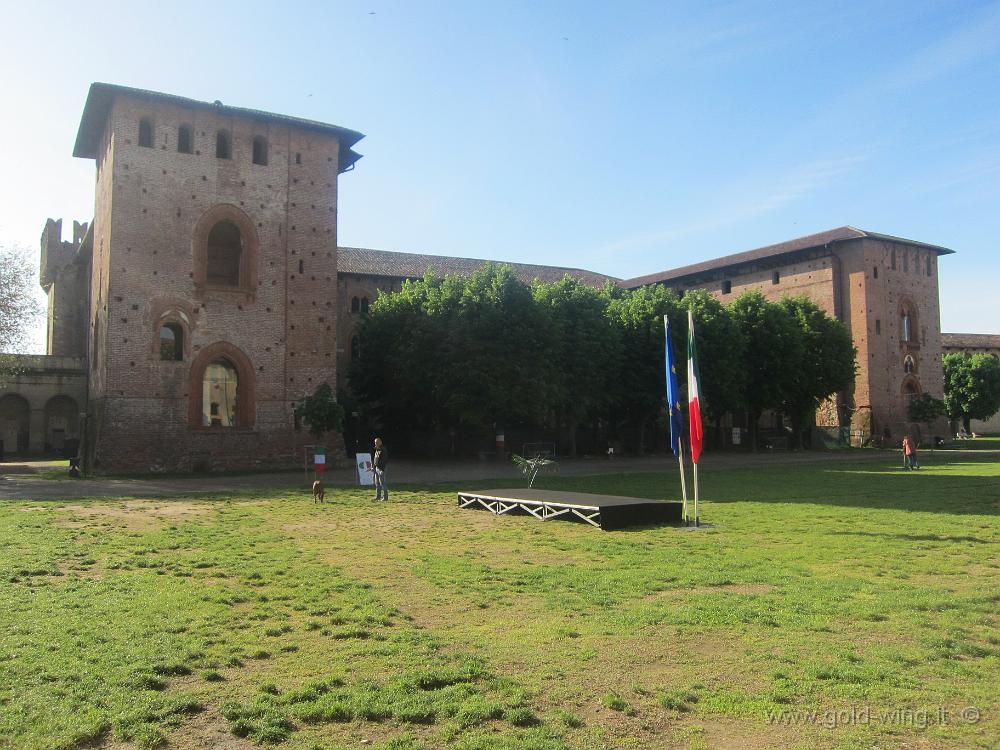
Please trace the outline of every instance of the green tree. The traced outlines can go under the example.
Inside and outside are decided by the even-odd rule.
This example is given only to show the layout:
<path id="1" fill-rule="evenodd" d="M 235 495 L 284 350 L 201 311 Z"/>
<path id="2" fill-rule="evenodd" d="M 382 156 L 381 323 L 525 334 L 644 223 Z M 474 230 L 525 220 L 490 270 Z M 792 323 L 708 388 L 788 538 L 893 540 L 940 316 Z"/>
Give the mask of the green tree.
<path id="1" fill-rule="evenodd" d="M 841 321 L 832 318 L 807 296 L 783 297 L 778 304 L 793 320 L 799 329 L 801 348 L 797 365 L 792 368 L 783 389 L 782 408 L 790 419 L 797 446 L 801 448 L 805 430 L 812 421 L 819 406 L 832 395 L 851 389 L 856 373 L 856 351 L 849 330 Z"/>
<path id="2" fill-rule="evenodd" d="M 23 352 L 28 342 L 30 328 L 37 319 L 41 311 L 33 295 L 34 286 L 37 282 L 34 263 L 25 250 L 6 248 L 0 248 L 0 376 L 11 374 L 16 371 L 16 357 L 11 355 L 16 352 Z"/>
<path id="3" fill-rule="evenodd" d="M 943 356 L 945 406 L 948 416 L 953 419 L 960 419 L 966 431 L 971 432 L 971 419 L 987 420 L 1000 410 L 1000 361 L 988 354 L 951 353 Z"/>
<path id="4" fill-rule="evenodd" d="M 568 439 L 570 456 L 577 454 L 576 438 L 577 427 L 589 416 L 608 405 L 610 397 L 608 387 L 613 372 L 617 372 L 620 350 L 617 330 L 605 314 L 609 299 L 607 295 L 568 276 L 559 281 L 546 284 L 536 284 L 533 288 L 534 301 L 551 326 L 551 347 L 547 355 L 550 373 L 546 379 L 546 396 L 558 427 L 565 429 Z"/>
<path id="5" fill-rule="evenodd" d="M 758 432 L 758 421 L 765 410 L 780 410 L 795 389 L 796 371 L 802 364 L 804 338 L 794 316 L 783 306 L 769 301 L 757 290 L 742 293 L 730 306 L 730 312 L 743 334 L 746 346 L 743 370 L 746 374 L 745 389 L 745 404 L 751 429 L 751 445 L 756 451 Z"/>
<path id="6" fill-rule="evenodd" d="M 665 361 L 663 315 L 670 315 L 672 327 L 681 319 L 678 299 L 674 293 L 659 285 L 614 294 L 607 307 L 607 315 L 619 332 L 621 356 L 617 366 L 618 375 L 612 389 L 614 408 L 636 433 L 636 443 L 640 454 L 645 448 L 645 429 L 651 420 L 664 412 L 666 402 L 665 387 Z"/>
<path id="7" fill-rule="evenodd" d="M 326 434 L 334 431 L 339 432 L 343 429 L 344 415 L 344 410 L 334 397 L 331 385 L 322 382 L 315 390 L 313 394 L 307 397 L 297 406 L 295 413 L 309 428 L 310 433 L 321 442 Z"/>

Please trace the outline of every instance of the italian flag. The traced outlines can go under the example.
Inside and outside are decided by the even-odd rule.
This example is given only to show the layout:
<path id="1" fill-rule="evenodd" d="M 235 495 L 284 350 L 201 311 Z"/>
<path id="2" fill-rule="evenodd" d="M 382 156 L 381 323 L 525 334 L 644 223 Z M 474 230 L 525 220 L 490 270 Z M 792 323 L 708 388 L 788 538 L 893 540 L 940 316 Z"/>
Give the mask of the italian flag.
<path id="1" fill-rule="evenodd" d="M 688 321 L 689 329 L 687 345 L 687 361 L 689 435 L 693 463 L 698 464 L 702 448 L 703 438 L 703 431 L 700 407 L 700 388 L 696 349 L 694 324 L 692 312 L 688 310 Z"/>

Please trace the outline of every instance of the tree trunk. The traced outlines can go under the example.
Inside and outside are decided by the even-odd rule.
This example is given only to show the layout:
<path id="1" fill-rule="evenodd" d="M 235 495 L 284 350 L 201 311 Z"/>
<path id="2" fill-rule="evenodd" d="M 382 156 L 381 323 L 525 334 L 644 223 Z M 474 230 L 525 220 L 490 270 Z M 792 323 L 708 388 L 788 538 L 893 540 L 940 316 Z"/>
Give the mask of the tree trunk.
<path id="1" fill-rule="evenodd" d="M 972 433 L 971 428 L 971 417 L 967 414 L 962 416 L 962 421 L 966 434 L 971 437 Z"/>

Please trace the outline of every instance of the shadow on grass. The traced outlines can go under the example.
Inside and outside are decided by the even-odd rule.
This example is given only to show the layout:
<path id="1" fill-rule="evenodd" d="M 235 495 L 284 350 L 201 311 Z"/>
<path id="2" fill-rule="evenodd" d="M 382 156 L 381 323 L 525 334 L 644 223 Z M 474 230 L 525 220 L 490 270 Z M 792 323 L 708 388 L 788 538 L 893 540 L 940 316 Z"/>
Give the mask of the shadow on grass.
<path id="1" fill-rule="evenodd" d="M 931 534 L 882 533 L 858 531 L 834 531 L 828 532 L 833 535 L 858 536 L 889 539 L 893 540 L 943 542 L 969 542 L 979 544 L 996 544 L 995 540 L 989 540 L 971 536 L 946 536 Z"/>

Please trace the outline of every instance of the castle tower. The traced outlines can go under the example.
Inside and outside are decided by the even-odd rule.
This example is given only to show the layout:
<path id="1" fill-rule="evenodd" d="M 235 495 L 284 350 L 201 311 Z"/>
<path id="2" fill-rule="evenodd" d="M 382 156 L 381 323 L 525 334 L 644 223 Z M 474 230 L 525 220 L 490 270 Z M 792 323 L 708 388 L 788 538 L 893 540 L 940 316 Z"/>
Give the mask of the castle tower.
<path id="1" fill-rule="evenodd" d="M 339 174 L 352 168 L 360 156 L 350 149 L 363 135 L 335 125 L 100 83 L 91 85 L 73 155 L 95 160 L 97 167 L 87 343 L 90 370 L 88 456 L 97 471 L 277 467 L 294 465 L 308 436 L 295 426 L 294 406 L 324 381 L 336 388 L 337 184 Z"/>

